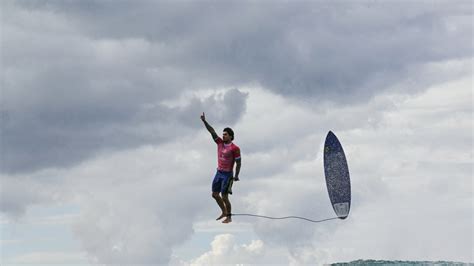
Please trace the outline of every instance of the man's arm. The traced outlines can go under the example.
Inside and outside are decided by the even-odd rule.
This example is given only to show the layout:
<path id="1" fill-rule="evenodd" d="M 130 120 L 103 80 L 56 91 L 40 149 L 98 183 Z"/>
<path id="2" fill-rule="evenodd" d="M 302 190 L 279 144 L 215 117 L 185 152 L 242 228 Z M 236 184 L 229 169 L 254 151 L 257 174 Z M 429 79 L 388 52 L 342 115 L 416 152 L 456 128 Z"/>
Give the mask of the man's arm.
<path id="1" fill-rule="evenodd" d="M 215 141 L 218 137 L 217 133 L 215 131 L 207 122 L 205 118 L 205 116 L 204 111 L 202 115 L 201 114 L 201 119 L 203 122 L 206 128 L 212 136 Z"/>
<path id="2" fill-rule="evenodd" d="M 236 159 L 236 170 L 234 178 L 235 181 L 239 181 L 239 175 L 241 167 L 241 158 L 237 158 L 239 159 Z"/>

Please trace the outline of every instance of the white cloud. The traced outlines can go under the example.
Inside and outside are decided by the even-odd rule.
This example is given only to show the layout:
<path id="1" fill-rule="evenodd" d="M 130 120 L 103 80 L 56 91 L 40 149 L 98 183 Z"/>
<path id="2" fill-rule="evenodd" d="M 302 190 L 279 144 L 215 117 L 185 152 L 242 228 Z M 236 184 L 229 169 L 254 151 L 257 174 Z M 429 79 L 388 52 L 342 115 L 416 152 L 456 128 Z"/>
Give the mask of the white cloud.
<path id="1" fill-rule="evenodd" d="M 188 265 L 220 265 L 225 264 L 258 263 L 258 261 L 265 251 L 264 243 L 260 240 L 254 240 L 247 244 L 240 245 L 236 243 L 234 235 L 229 234 L 220 234 L 215 237 L 211 244 L 211 250 L 205 253 L 197 258 L 190 261 Z"/>
<path id="2" fill-rule="evenodd" d="M 154 147 L 144 147 L 134 151 L 128 151 L 85 164 L 71 171 L 69 175 L 75 189 L 81 209 L 81 217 L 76 225 L 75 230 L 85 249 L 102 263 L 167 263 L 173 247 L 184 241 L 193 233 L 192 224 L 202 209 L 205 202 L 210 201 L 210 192 L 207 186 L 212 170 L 212 166 L 202 167 L 210 164 L 209 159 L 202 157 L 202 152 L 195 149 L 203 142 L 202 134 L 200 137 L 162 146 L 158 149 Z"/>

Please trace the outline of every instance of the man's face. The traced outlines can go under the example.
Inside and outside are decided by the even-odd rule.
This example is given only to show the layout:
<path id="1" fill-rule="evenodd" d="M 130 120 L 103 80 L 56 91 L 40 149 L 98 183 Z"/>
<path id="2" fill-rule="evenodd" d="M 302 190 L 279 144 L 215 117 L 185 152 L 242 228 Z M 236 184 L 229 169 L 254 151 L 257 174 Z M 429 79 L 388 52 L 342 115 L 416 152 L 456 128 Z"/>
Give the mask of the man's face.
<path id="1" fill-rule="evenodd" d="M 224 131 L 222 136 L 223 136 L 222 138 L 224 142 L 226 142 L 231 141 L 231 137 L 230 136 L 226 131 Z"/>

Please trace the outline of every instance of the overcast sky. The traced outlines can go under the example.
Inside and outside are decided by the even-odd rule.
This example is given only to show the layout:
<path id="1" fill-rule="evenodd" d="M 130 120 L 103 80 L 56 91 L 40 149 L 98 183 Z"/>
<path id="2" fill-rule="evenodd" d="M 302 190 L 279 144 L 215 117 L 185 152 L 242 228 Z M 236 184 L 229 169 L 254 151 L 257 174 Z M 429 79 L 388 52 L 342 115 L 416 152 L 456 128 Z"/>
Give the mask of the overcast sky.
<path id="1" fill-rule="evenodd" d="M 1 1 L 1 73 L 0 118 L 1 141 L 0 188 L 0 264 L 148 264 L 203 265 L 229 263 L 303 264 L 326 263 L 365 259 L 410 260 L 444 260 L 474 262 L 473 201 L 473 5 L 471 1 L 307 1 L 303 2 L 187 1 L 8 1 Z M 203 111 L 219 134 L 226 125 L 233 128 L 242 153 L 241 181 L 234 185 L 233 212 L 278 216 L 299 215 L 318 220 L 334 216 L 327 194 L 322 165 L 322 145 L 328 131 L 333 130 L 345 148 L 352 180 L 352 210 L 347 220 L 314 224 L 296 220 L 275 221 L 238 216 L 227 226 L 213 220 L 220 213 L 209 193 L 216 166 L 216 146 L 198 118 Z"/>

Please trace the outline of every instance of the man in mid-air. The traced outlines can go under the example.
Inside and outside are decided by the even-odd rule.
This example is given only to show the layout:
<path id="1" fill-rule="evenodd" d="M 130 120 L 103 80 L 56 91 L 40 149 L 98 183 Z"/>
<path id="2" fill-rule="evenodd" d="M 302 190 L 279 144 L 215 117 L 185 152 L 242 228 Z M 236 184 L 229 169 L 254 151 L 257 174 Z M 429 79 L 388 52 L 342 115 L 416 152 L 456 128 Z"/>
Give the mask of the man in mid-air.
<path id="1" fill-rule="evenodd" d="M 231 215 L 231 204 L 227 195 L 232 194 L 232 187 L 233 181 L 239 181 L 239 176 L 241 165 L 241 161 L 240 148 L 232 142 L 234 138 L 234 133 L 232 129 L 227 127 L 223 131 L 222 139 L 220 138 L 212 127 L 206 121 L 204 112 L 202 113 L 201 119 L 217 145 L 218 159 L 218 166 L 216 174 L 212 183 L 212 196 L 216 201 L 222 212 L 220 216 L 215 220 L 219 220 L 225 217 L 226 218 L 222 223 L 228 223 L 232 222 Z M 236 164 L 235 176 L 233 173 L 234 161 Z"/>

